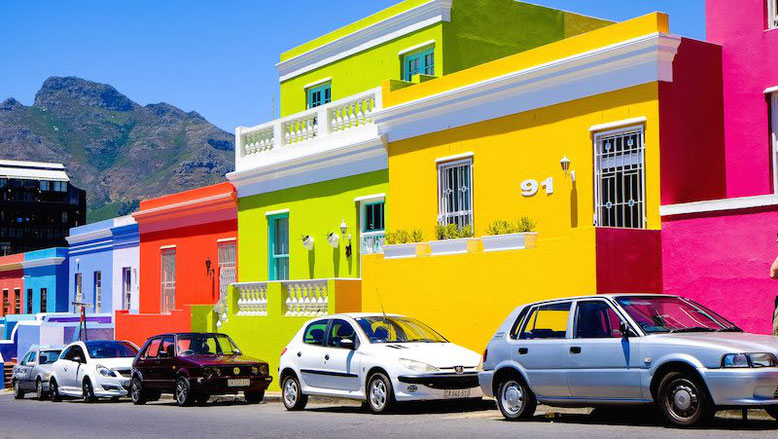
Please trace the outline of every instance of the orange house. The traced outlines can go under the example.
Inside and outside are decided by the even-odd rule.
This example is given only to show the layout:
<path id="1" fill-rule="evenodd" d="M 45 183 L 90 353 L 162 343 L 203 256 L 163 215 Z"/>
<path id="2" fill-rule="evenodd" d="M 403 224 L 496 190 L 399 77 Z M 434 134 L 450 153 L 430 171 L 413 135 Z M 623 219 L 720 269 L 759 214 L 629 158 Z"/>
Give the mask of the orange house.
<path id="1" fill-rule="evenodd" d="M 139 211 L 133 215 L 139 226 L 140 241 L 139 312 L 134 315 L 123 309 L 116 312 L 115 337 L 120 340 L 130 340 L 140 346 L 148 337 L 165 332 L 191 331 L 191 305 L 212 305 L 226 295 L 227 285 L 236 281 L 237 241 L 237 197 L 234 187 L 229 182 L 215 185 L 141 202 Z"/>

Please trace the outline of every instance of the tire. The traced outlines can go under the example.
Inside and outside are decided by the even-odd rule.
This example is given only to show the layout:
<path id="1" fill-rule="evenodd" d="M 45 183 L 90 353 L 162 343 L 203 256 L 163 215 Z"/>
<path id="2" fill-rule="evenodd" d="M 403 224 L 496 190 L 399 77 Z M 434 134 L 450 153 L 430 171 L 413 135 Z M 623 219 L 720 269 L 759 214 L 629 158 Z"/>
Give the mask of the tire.
<path id="1" fill-rule="evenodd" d="M 177 379 L 174 394 L 177 403 L 180 407 L 191 406 L 195 399 L 188 379 L 182 376 Z"/>
<path id="2" fill-rule="evenodd" d="M 16 399 L 22 399 L 24 398 L 25 392 L 21 389 L 21 385 L 19 381 L 18 380 L 14 380 L 12 384 L 13 385 L 14 397 Z"/>
<path id="3" fill-rule="evenodd" d="M 778 420 L 778 406 L 774 405 L 770 406 L 764 407 L 765 411 L 772 417 L 777 420 Z"/>
<path id="4" fill-rule="evenodd" d="M 697 378 L 681 372 L 669 372 L 660 382 L 657 395 L 657 404 L 666 421 L 673 425 L 683 427 L 692 426 L 710 419 L 715 411 L 705 388 Z"/>
<path id="5" fill-rule="evenodd" d="M 144 405 L 147 401 L 147 392 L 143 388 L 142 382 L 138 376 L 132 378 L 129 391 L 132 402 L 136 405 Z"/>
<path id="6" fill-rule="evenodd" d="M 82 387 L 82 398 L 85 403 L 92 403 L 98 401 L 94 394 L 94 390 L 92 386 L 91 381 L 87 378 L 83 380 Z"/>
<path id="7" fill-rule="evenodd" d="M 379 372 L 374 374 L 369 378 L 367 388 L 367 404 L 370 411 L 374 414 L 381 414 L 389 412 L 395 404 L 395 402 L 392 385 L 390 379 L 383 373 Z"/>
<path id="8" fill-rule="evenodd" d="M 282 401 L 286 409 L 290 411 L 300 411 L 304 409 L 308 401 L 308 396 L 302 393 L 301 386 L 297 377 L 293 375 L 285 377 L 282 384 Z"/>
<path id="9" fill-rule="evenodd" d="M 248 391 L 244 392 L 244 396 L 247 403 L 252 404 L 257 404 L 261 403 L 264 398 L 265 393 L 264 389 L 260 391 L 252 392 Z"/>
<path id="10" fill-rule="evenodd" d="M 146 394 L 146 401 L 149 402 L 158 401 L 161 397 L 161 392 L 155 391 L 147 391 Z"/>
<path id="11" fill-rule="evenodd" d="M 42 381 L 39 377 L 37 380 L 36 378 L 36 396 L 39 401 L 41 401 L 45 400 L 47 396 L 46 392 L 43 391 L 43 386 Z"/>
<path id="12" fill-rule="evenodd" d="M 59 402 L 62 398 L 60 394 L 59 394 L 57 381 L 53 378 L 50 379 L 49 390 L 49 394 L 51 401 L 55 402 Z"/>
<path id="13" fill-rule="evenodd" d="M 496 394 L 497 406 L 506 420 L 513 421 L 532 419 L 537 406 L 537 401 L 534 395 L 522 379 L 509 378 L 499 383 Z"/>
<path id="14" fill-rule="evenodd" d="M 210 398 L 210 394 L 206 393 L 200 393 L 195 397 L 195 401 L 196 405 L 201 406 L 205 406 Z"/>

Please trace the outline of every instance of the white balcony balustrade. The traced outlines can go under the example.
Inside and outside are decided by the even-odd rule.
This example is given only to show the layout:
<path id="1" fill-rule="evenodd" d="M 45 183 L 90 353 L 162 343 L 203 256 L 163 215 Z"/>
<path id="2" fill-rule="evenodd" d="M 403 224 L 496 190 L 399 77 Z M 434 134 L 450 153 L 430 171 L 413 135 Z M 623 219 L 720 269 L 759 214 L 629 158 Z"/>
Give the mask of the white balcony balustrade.
<path id="1" fill-rule="evenodd" d="M 288 295 L 285 301 L 286 309 L 285 316 L 313 316 L 326 315 L 328 311 L 328 285 L 326 280 L 314 280 L 310 281 L 290 281 L 282 282 Z"/>
<path id="2" fill-rule="evenodd" d="M 377 88 L 264 124 L 252 127 L 237 127 L 236 132 L 236 171 L 243 171 L 267 164 L 289 159 L 281 151 L 295 150 L 300 153 L 291 155 L 296 158 L 306 154 L 300 149 L 307 148 L 313 151 L 331 146 L 336 147 L 348 146 L 351 142 L 360 143 L 372 137 L 378 137 L 377 129 L 372 119 L 372 114 L 381 108 L 381 90 Z"/>
<path id="3" fill-rule="evenodd" d="M 238 294 L 238 302 L 237 300 L 238 309 L 237 316 L 268 316 L 268 307 L 267 286 L 267 282 L 258 282 L 256 283 L 238 283 L 234 284 Z"/>

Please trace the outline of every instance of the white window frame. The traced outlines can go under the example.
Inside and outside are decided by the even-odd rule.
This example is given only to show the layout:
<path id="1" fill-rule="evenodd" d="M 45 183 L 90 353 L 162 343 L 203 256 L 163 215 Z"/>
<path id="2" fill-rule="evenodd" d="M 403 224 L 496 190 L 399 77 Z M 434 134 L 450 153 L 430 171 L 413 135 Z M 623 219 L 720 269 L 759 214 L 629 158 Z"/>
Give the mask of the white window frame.
<path id="1" fill-rule="evenodd" d="M 593 139 L 594 169 L 594 225 L 598 227 L 608 227 L 638 229 L 647 229 L 646 189 L 645 142 L 645 126 L 641 124 L 637 125 L 627 126 L 612 130 L 593 132 Z M 637 201 L 641 203 L 640 222 L 638 227 L 626 225 L 626 214 L 622 215 L 621 219 L 616 219 L 617 225 L 610 225 L 604 226 L 601 211 L 601 207 L 607 208 L 603 202 L 602 190 L 603 186 L 601 183 L 603 169 L 602 162 L 608 158 L 603 158 L 597 145 L 605 138 L 628 134 L 637 131 L 639 134 L 641 145 L 638 150 L 640 154 L 637 163 L 630 163 L 625 166 L 636 166 L 641 172 L 639 196 L 641 198 Z M 613 161 L 622 163 L 621 167 L 625 167 L 623 158 L 612 158 Z M 618 165 L 606 169 L 618 169 Z"/>
<path id="2" fill-rule="evenodd" d="M 75 297 L 75 301 L 83 303 L 83 277 L 81 271 L 74 274 Z M 76 304 L 74 306 L 74 312 L 78 312 Z"/>
<path id="3" fill-rule="evenodd" d="M 175 307 L 176 259 L 176 246 L 160 248 L 160 294 L 160 310 L 161 314 L 170 314 Z M 170 265 L 172 268 L 172 273 L 168 273 L 166 269 L 166 258 L 172 258 L 172 261 Z M 168 295 L 172 303 L 168 303 Z"/>
<path id="4" fill-rule="evenodd" d="M 770 112 L 769 116 L 770 120 L 771 142 L 771 157 L 772 167 L 773 189 L 773 193 L 778 195 L 778 90 L 775 90 L 769 93 L 770 97 L 770 104 L 769 108 Z"/>
<path id="5" fill-rule="evenodd" d="M 464 159 L 447 161 L 438 161 L 437 166 L 437 173 L 438 187 L 437 191 L 438 197 L 438 223 L 444 225 L 449 223 L 449 219 L 454 219 L 453 223 L 461 227 L 468 225 L 474 230 L 474 220 L 473 197 L 474 190 L 473 173 L 473 158 Z M 464 197 L 460 199 L 460 203 L 466 199 L 469 206 L 469 210 L 449 211 L 444 195 L 447 178 L 445 172 L 450 169 L 462 167 L 467 165 L 467 172 L 469 184 L 468 192 Z"/>
<path id="6" fill-rule="evenodd" d="M 219 275 L 219 287 L 220 299 L 225 298 L 227 294 L 228 286 L 237 281 L 237 274 L 236 270 L 237 258 L 237 249 L 236 240 L 232 239 L 217 242 L 217 252 Z M 232 249 L 231 253 L 225 250 L 231 247 Z M 227 257 L 231 255 L 231 260 Z"/>
<path id="7" fill-rule="evenodd" d="M 383 247 L 385 244 L 386 222 L 386 202 L 384 196 L 360 200 L 359 203 L 359 209 L 360 221 L 359 225 L 360 241 L 360 254 L 378 254 L 383 253 Z M 369 204 L 374 204 L 382 201 L 384 208 L 383 206 L 384 219 L 383 217 L 384 229 L 380 231 L 363 232 L 362 230 L 366 220 L 365 217 L 365 206 Z M 378 240 L 378 249 L 374 252 L 375 241 Z M 368 247 L 366 244 L 372 244 Z"/>
<path id="8" fill-rule="evenodd" d="M 774 29 L 778 28 L 778 5 L 775 0 L 767 0 L 767 29 Z"/>
<path id="9" fill-rule="evenodd" d="M 132 267 L 122 267 L 122 277 L 121 281 L 122 289 L 122 309 L 128 310 L 131 309 L 132 289 Z"/>
<path id="10" fill-rule="evenodd" d="M 94 285 L 93 284 L 94 291 L 95 309 L 95 313 L 100 313 L 101 309 L 102 301 L 102 275 L 101 271 L 95 271 L 93 275 L 93 279 Z"/>

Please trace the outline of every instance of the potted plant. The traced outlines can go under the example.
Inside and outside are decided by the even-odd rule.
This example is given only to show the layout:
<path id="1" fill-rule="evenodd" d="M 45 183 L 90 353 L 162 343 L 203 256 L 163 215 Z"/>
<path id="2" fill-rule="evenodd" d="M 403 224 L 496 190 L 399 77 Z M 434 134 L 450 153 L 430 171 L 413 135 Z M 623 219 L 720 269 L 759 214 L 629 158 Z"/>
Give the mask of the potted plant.
<path id="1" fill-rule="evenodd" d="M 485 252 L 532 248 L 536 246 L 537 233 L 535 231 L 537 222 L 525 216 L 515 222 L 511 222 L 504 220 L 497 220 L 492 222 L 487 229 L 488 236 L 481 237 Z"/>
<path id="2" fill-rule="evenodd" d="M 444 225 L 438 224 L 436 227 L 436 234 L 437 240 L 429 243 L 431 255 L 460 254 L 468 252 L 468 248 L 478 243 L 478 239 L 473 237 L 472 226 L 466 225 L 461 228 L 455 224 L 450 224 Z"/>
<path id="3" fill-rule="evenodd" d="M 385 244 L 383 248 L 384 257 L 390 259 L 415 257 L 417 253 L 417 243 L 423 242 L 423 234 L 421 230 L 415 229 L 410 232 L 401 229 L 394 231 L 387 231 L 385 234 Z"/>

